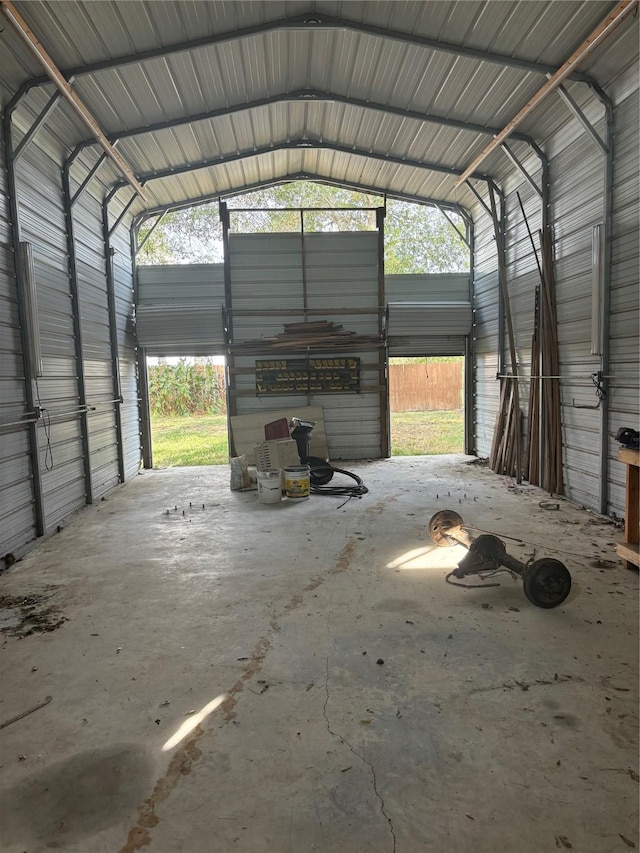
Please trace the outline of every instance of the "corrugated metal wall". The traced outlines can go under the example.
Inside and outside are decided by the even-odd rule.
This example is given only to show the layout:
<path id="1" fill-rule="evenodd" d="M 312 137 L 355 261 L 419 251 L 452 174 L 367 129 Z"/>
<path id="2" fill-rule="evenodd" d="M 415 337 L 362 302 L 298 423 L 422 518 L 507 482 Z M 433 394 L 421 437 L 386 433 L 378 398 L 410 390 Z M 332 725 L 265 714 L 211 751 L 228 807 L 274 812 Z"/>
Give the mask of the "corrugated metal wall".
<path id="1" fill-rule="evenodd" d="M 0 298 L 2 305 L 0 316 L 0 426 L 0 452 L 0 527 L 1 533 L 0 556 L 13 552 L 36 535 L 35 518 L 28 427 L 18 423 L 24 419 L 28 409 L 26 394 L 13 255 L 10 232 L 7 199 L 6 173 L 3 166 L 0 170 Z M 0 157 L 4 165 L 4 151 L 0 137 Z"/>
<path id="2" fill-rule="evenodd" d="M 600 475 L 601 409 L 579 407 L 597 405 L 591 374 L 600 369 L 600 356 L 591 354 L 592 226 L 605 222 L 604 155 L 578 121 L 567 111 L 566 118 L 544 146 L 549 160 L 551 219 L 555 243 L 557 312 L 561 384 L 565 494 L 574 501 L 597 510 L 600 505 Z M 635 89 L 616 103 L 615 118 L 616 135 L 614 173 L 613 246 L 613 274 L 611 304 L 611 416 L 608 432 L 622 424 L 637 427 L 638 422 L 636 380 L 630 380 L 633 372 L 638 376 L 637 311 L 628 310 L 637 298 L 638 243 L 637 76 Z M 475 234 L 474 310 L 475 314 L 475 443 L 479 456 L 489 455 L 500 388 L 496 377 L 501 367 L 499 356 L 497 259 L 492 222 L 479 204 L 474 210 Z M 513 318 L 521 388 L 522 432 L 526 431 L 535 292 L 539 276 L 516 192 L 520 194 L 534 236 L 541 226 L 541 199 L 517 171 L 505 175 L 507 280 Z M 622 472 L 616 471 L 617 445 L 611 442 L 612 478 L 609 495 L 611 512 L 623 514 Z M 605 131 L 604 111 L 598 100 L 584 96 L 579 104 L 603 138 Z M 525 162 L 537 183 L 541 183 L 538 158 L 529 157 Z M 504 369 L 510 369 L 506 351 Z M 503 351 L 509 348 L 503 338 Z"/>
<path id="3" fill-rule="evenodd" d="M 621 516 L 625 502 L 625 484 L 626 466 L 617 461 L 619 445 L 614 437 L 620 427 L 640 428 L 639 392 L 640 370 L 639 314 L 640 226 L 639 203 L 639 174 L 638 129 L 640 125 L 638 88 L 639 70 L 637 60 L 612 83 L 611 92 L 615 105 L 613 207 L 612 240 L 612 273 L 609 329 L 610 341 L 609 422 L 609 448 L 610 470 L 608 498 L 611 508 Z"/>
<path id="4" fill-rule="evenodd" d="M 120 225 L 113 236 L 117 338 L 123 405 L 113 402 L 117 399 L 105 262 L 101 201 L 103 187 L 97 182 L 81 196 L 72 213 L 78 286 L 78 312 L 76 316 L 70 273 L 62 180 L 62 160 L 68 154 L 48 132 L 43 130 L 15 165 L 21 240 L 31 245 L 35 273 L 38 327 L 42 358 L 42 373 L 33 384 L 34 404 L 44 411 L 36 426 L 43 508 L 43 532 L 53 533 L 71 514 L 87 504 L 91 491 L 93 500 L 105 494 L 120 481 L 117 406 L 122 405 L 123 463 L 126 478 L 134 475 L 139 468 L 140 449 L 137 380 L 132 315 L 133 285 L 129 235 L 126 222 Z M 24 372 L 13 255 L 6 203 L 6 173 L 3 156 L 0 213 L 0 295 L 3 300 L 0 370 L 0 441 L 2 445 L 0 499 L 0 555 L 22 551 L 38 534 L 35 513 L 37 487 L 32 472 L 28 426 L 4 426 L 29 417 Z M 22 129 L 28 125 L 29 109 L 25 109 L 15 124 Z M 80 170 L 72 181 L 73 191 L 85 175 Z M 77 360 L 80 337 L 82 361 Z"/>
<path id="5" fill-rule="evenodd" d="M 136 328 L 138 341 L 150 356 L 179 356 L 224 355 L 224 338 L 222 318 L 222 307 L 224 303 L 224 264 L 190 264 L 188 265 L 140 266 L 137 270 Z"/>
<path id="6" fill-rule="evenodd" d="M 327 319 L 351 331 L 364 335 L 378 335 L 378 294 L 379 248 L 377 232 L 344 232 L 332 234 L 294 234 L 230 235 L 230 270 L 232 297 L 233 342 L 238 343 L 283 332 L 283 323 L 300 322 L 304 319 L 303 248 L 304 242 L 304 280 L 306 284 L 307 308 L 331 312 L 345 308 L 345 313 L 316 314 L 309 319 Z M 320 404 L 323 408 L 329 451 L 332 459 L 381 457 L 381 424 L 379 350 L 327 352 L 327 357 L 358 356 L 361 360 L 361 393 L 344 393 L 272 396 L 255 396 L 255 359 L 274 357 L 267 351 L 261 355 L 234 355 L 233 388 L 237 414 L 264 413 L 277 409 Z M 264 316 L 263 312 L 280 310 L 282 314 Z M 322 353 L 309 352 L 311 356 L 322 357 Z"/>
<path id="7" fill-rule="evenodd" d="M 36 382 L 37 402 L 47 411 L 39 423 L 38 436 L 46 528 L 51 531 L 68 516 L 86 503 L 83 450 L 78 395 L 74 331 L 67 258 L 66 235 L 61 183 L 61 165 L 39 146 L 32 144 L 17 164 L 17 174 L 22 239 L 32 244 L 37 288 L 37 301 L 43 369 L 43 374 Z"/>
<path id="8" fill-rule="evenodd" d="M 110 324 L 102 234 L 102 206 L 90 193 L 85 192 L 73 208 L 73 224 L 75 237 L 82 346 L 88 412 L 86 420 L 89 432 L 91 480 L 94 501 L 118 483 L 118 455 L 114 395 L 110 333 Z M 79 177 L 85 176 L 78 169 Z"/>

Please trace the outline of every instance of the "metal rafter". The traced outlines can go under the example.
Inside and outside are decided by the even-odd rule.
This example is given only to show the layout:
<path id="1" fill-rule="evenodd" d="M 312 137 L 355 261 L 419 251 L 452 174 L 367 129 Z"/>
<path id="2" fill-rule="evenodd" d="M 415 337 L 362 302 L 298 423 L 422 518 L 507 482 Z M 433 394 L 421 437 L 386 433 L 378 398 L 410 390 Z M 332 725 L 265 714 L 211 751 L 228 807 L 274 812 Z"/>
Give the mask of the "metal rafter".
<path id="1" fill-rule="evenodd" d="M 234 153 L 214 158 L 207 158 L 199 162 L 162 170 L 141 174 L 137 178 L 145 184 L 151 181 L 172 177 L 211 167 L 217 166 L 283 150 L 326 150 L 358 156 L 398 165 L 449 175 L 457 176 L 463 174 L 461 169 L 428 162 L 411 160 L 396 156 L 379 153 L 327 141 L 302 138 L 278 143 L 273 145 Z M 471 177 L 486 181 L 491 180 L 490 176 L 480 173 L 474 173 Z M 112 189 L 116 191 L 127 185 L 127 182 L 117 182 Z"/>
<path id="2" fill-rule="evenodd" d="M 334 93 L 311 89 L 303 89 L 219 108 L 138 127 L 114 132 L 107 134 L 107 138 L 114 143 L 120 140 L 142 135 L 192 124 L 285 102 L 308 103 L 336 103 L 352 106 L 396 116 L 474 133 L 494 135 L 500 131 L 500 127 L 488 126 L 402 108 L 387 104 L 383 104 Z M 533 140 L 527 135 L 514 132 L 511 137 L 533 145 Z M 79 144 L 85 146 L 95 143 L 94 139 L 88 139 Z"/>
<path id="3" fill-rule="evenodd" d="M 144 210 L 135 217 L 132 228 L 139 228 L 148 219 L 160 214 L 173 212 L 234 197 L 270 187 L 277 186 L 301 180 L 307 180 L 326 185 L 339 187 L 357 192 L 364 192 L 396 200 L 436 207 L 441 210 L 459 215 L 469 225 L 473 224 L 469 211 L 461 205 L 448 201 L 385 190 L 366 184 L 342 181 L 312 172 L 297 172 L 280 176 L 276 178 L 204 195 L 199 197 L 161 205 Z"/>
<path id="4" fill-rule="evenodd" d="M 0 8 L 7 19 L 12 25 L 25 45 L 46 71 L 47 75 L 46 81 L 52 81 L 65 99 L 71 106 L 74 111 L 94 135 L 97 141 L 137 193 L 143 196 L 143 191 L 129 165 L 118 153 L 102 131 L 97 122 L 84 103 L 72 89 L 68 78 L 74 75 L 63 74 L 17 10 L 11 0 L 0 0 Z M 57 101 L 52 99 L 49 106 L 53 107 Z M 44 115 L 46 120 L 47 114 L 46 107 Z"/>
<path id="5" fill-rule="evenodd" d="M 554 74 L 551 75 L 538 91 L 500 132 L 493 139 L 472 162 L 454 184 L 454 188 L 460 186 L 486 159 L 528 116 L 545 98 L 561 85 L 590 54 L 632 13 L 637 9 L 639 0 L 622 0 L 591 33 Z"/>
<path id="6" fill-rule="evenodd" d="M 390 30 L 361 22 L 334 17 L 316 12 L 309 12 L 301 15 L 269 21 L 247 27 L 214 34 L 196 39 L 138 52 L 66 69 L 63 73 L 79 76 L 140 63 L 177 54 L 248 38 L 275 31 L 323 31 L 344 30 L 454 55 L 543 75 L 555 72 L 556 66 L 482 50 L 401 31 Z M 571 75 L 571 79 L 588 82 L 588 75 L 575 71 Z M 39 76 L 31 81 L 31 85 L 38 85 L 47 79 Z"/>

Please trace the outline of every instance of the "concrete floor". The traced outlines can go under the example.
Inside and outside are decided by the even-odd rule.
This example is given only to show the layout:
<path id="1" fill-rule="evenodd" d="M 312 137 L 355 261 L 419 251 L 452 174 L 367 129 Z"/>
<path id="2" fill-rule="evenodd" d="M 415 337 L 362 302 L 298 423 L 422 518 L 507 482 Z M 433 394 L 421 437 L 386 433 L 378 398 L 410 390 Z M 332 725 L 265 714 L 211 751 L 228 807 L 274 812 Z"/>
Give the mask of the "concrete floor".
<path id="1" fill-rule="evenodd" d="M 186 853 L 533 853 L 625 851 L 638 844 L 637 709 L 638 576 L 615 560 L 614 544 L 622 534 L 606 520 L 561 501 L 558 511 L 539 507 L 547 495 L 534 487 L 519 487 L 460 457 L 411 458 L 354 464 L 371 493 L 344 506 L 327 496 L 272 506 L 258 504 L 256 493 L 230 493 L 227 468 L 176 469 L 144 473 L 29 554 L 0 578 L 3 627 L 1 724 L 51 696 L 50 704 L 1 729 L 2 852 L 42 851 Z M 507 541 L 509 552 L 523 558 L 555 555 L 569 566 L 575 583 L 569 600 L 555 611 L 535 608 L 524 597 L 522 585 L 505 576 L 500 588 L 469 591 L 446 585 L 443 578 L 465 551 L 431 547 L 426 527 L 432 512 L 448 507 L 460 512 L 468 524 L 525 541 Z M 28 611 L 54 630 L 23 635 L 37 623 L 19 620 Z M 162 748 L 185 722 L 196 726 L 177 745 Z M 31 596 L 23 612 L 7 599 Z"/>

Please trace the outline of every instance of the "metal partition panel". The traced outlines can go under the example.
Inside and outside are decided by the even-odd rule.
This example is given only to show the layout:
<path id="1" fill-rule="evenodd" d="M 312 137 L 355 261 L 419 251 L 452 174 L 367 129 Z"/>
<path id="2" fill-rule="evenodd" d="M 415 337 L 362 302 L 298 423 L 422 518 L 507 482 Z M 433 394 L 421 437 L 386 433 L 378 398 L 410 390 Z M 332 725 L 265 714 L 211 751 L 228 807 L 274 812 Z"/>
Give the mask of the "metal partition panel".
<path id="1" fill-rule="evenodd" d="M 313 312 L 307 319 L 326 319 L 358 334 L 373 336 L 378 335 L 378 232 L 340 232 L 329 234 L 230 234 L 230 270 L 234 344 L 275 335 L 283 331 L 283 323 L 304 321 L 306 308 Z M 271 410 L 319 405 L 323 408 L 329 450 L 331 459 L 377 458 L 381 456 L 381 433 L 380 386 L 385 378 L 380 376 L 378 349 L 322 352 L 307 351 L 310 357 L 345 357 L 349 355 L 361 358 L 361 393 L 333 393 L 301 395 L 256 396 L 254 369 L 256 359 L 273 359 L 275 354 L 266 349 L 259 355 L 234 354 L 234 399 L 237 414 L 264 413 L 267 422 Z M 292 353 L 282 352 L 281 358 L 294 357 Z"/>
<path id="2" fill-rule="evenodd" d="M 42 476 L 45 522 L 48 530 L 52 530 L 74 511 L 86 504 L 86 493 L 76 365 L 75 341 L 68 272 L 66 234 L 61 185 L 61 166 L 41 148 L 33 143 L 16 166 L 21 223 L 21 239 L 32 244 L 36 282 L 40 339 L 42 352 L 43 374 L 37 381 L 37 395 L 40 405 L 47 410 L 38 424 L 38 439 Z"/>
<path id="3" fill-rule="evenodd" d="M 387 307 L 387 336 L 390 356 L 429 356 L 464 355 L 466 350 L 466 340 L 471 328 L 472 319 L 470 287 L 470 276 L 466 274 L 450 273 L 451 274 L 395 275 L 385 277 L 385 288 Z"/>
<path id="4" fill-rule="evenodd" d="M 468 273 L 437 273 L 427 274 L 385 275 L 385 291 L 387 303 L 396 302 L 469 302 L 471 298 L 471 292 L 470 277 Z"/>
<path id="5" fill-rule="evenodd" d="M 151 356 L 181 356 L 224 355 L 224 336 L 222 320 L 222 307 L 224 303 L 224 264 L 191 264 L 189 265 L 139 266 L 137 272 L 136 331 L 139 342 Z"/>
<path id="6" fill-rule="evenodd" d="M 0 300 L 2 307 L 0 314 L 0 558 L 18 549 L 36 536 L 33 488 L 27 423 L 28 407 L 25 390 L 21 340 L 14 266 L 10 232 L 5 163 L 2 139 L 0 137 Z"/>

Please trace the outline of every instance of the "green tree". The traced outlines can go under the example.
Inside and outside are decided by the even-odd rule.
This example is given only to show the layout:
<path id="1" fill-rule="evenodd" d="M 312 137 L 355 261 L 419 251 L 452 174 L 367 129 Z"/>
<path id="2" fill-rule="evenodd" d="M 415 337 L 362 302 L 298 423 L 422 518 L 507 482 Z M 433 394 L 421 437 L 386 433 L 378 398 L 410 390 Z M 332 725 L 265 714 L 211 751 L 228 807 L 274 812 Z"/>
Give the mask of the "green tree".
<path id="1" fill-rule="evenodd" d="M 367 230 L 375 227 L 375 213 L 364 210 L 339 210 L 340 207 L 380 207 L 384 202 L 382 197 L 349 190 L 309 181 L 297 181 L 235 197 L 228 202 L 232 230 L 251 233 L 300 231 L 300 214 L 298 210 L 285 210 L 281 208 L 328 208 L 304 213 L 305 231 Z M 469 253 L 466 245 L 446 218 L 433 207 L 389 199 L 385 224 L 385 271 L 389 274 L 459 272 L 469 270 Z M 222 261 L 222 236 L 217 203 L 192 208 L 167 215 L 145 244 L 139 256 L 139 263 L 209 263 Z M 464 233 L 464 222 L 456 215 L 451 213 L 451 218 Z M 270 208 L 274 211 L 246 210 L 246 208 Z M 141 231 L 141 239 L 149 228 Z"/>

